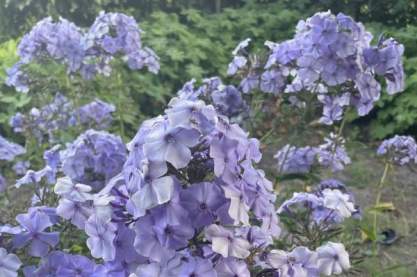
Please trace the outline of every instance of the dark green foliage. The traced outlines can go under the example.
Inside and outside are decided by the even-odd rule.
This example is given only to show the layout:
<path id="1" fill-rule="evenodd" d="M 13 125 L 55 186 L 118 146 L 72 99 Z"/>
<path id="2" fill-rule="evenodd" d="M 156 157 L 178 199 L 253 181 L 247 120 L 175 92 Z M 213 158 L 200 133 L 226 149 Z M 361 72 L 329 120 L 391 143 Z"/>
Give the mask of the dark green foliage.
<path id="1" fill-rule="evenodd" d="M 0 0 L 0 42 L 11 38 L 15 38 L 30 30 L 34 23 L 47 16 L 51 16 L 56 18 L 60 16 L 66 18 L 80 26 L 89 26 L 100 11 L 104 10 L 108 12 L 113 11 L 122 11 L 132 15 L 141 21 L 153 12 L 160 11 L 177 13 L 184 9 L 193 8 L 199 9 L 208 12 L 219 12 L 226 7 L 239 7 L 245 2 L 241 0 L 216 0 L 212 1 L 200 0 L 90 0 L 92 1 L 79 0 Z"/>
<path id="2" fill-rule="evenodd" d="M 334 13 L 342 12 L 351 16 L 356 20 L 364 22 L 380 22 L 392 26 L 404 26 L 408 24 L 415 24 L 417 17 L 417 2 L 414 0 L 294 0 L 284 0 L 285 4 L 288 8 L 302 11 L 306 14 L 312 14 L 318 11 L 323 11 L 330 10 Z"/>

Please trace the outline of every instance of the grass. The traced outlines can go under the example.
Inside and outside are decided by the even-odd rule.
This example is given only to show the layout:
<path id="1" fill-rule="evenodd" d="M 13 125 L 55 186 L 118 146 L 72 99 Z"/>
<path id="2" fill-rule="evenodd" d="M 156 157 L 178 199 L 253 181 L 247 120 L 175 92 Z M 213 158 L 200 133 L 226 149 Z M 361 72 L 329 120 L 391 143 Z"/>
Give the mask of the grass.
<path id="1" fill-rule="evenodd" d="M 346 228 L 350 231 L 345 235 L 357 245 L 365 257 L 364 261 L 355 267 L 355 273 L 348 273 L 347 276 L 380 277 L 417 277 L 417 175 L 415 171 L 407 167 L 395 167 L 391 172 L 382 191 L 381 203 L 387 203 L 387 209 L 382 209 L 378 213 L 378 226 L 379 230 L 390 228 L 395 230 L 399 238 L 391 245 L 378 244 L 378 251 L 376 256 L 372 255 L 372 243 L 358 231 L 358 227 L 372 228 L 373 220 L 373 212 L 368 208 L 373 207 L 377 193 L 376 187 L 384 169 L 384 164 L 377 158 L 375 153 L 376 145 L 368 146 L 358 142 L 354 142 L 347 145 L 352 162 L 343 172 L 333 176 L 344 182 L 353 192 L 357 202 L 363 210 L 363 219 Z M 278 146 L 268 145 L 260 168 L 265 168 L 269 176 L 273 176 L 276 162 L 272 157 L 279 148 Z M 287 196 L 289 192 L 303 189 L 302 182 L 292 182 L 281 184 L 279 192 Z"/>

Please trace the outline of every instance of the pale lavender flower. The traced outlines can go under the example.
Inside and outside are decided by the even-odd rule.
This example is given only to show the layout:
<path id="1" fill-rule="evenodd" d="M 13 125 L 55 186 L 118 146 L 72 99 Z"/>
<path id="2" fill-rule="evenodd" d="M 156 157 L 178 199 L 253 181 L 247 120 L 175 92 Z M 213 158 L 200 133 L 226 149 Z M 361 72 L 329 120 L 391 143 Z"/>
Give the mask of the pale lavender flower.
<path id="1" fill-rule="evenodd" d="M 89 126 L 95 126 L 101 129 L 105 129 L 111 124 L 112 118 L 112 113 L 116 111 L 116 109 L 114 105 L 105 102 L 97 99 L 81 107 L 76 111 L 77 115 L 77 119 L 81 122 L 79 123 Z"/>
<path id="2" fill-rule="evenodd" d="M 205 229 L 205 237 L 211 242 L 213 251 L 220 254 L 225 258 L 229 257 L 234 257 L 238 258 L 243 259 L 250 255 L 250 243 L 246 239 L 236 236 L 233 231 L 218 225 L 212 224 Z"/>
<path id="3" fill-rule="evenodd" d="M 334 210 L 344 218 L 346 218 L 351 217 L 351 216 L 356 210 L 353 202 L 349 201 L 351 200 L 349 195 L 347 194 L 342 193 L 340 190 L 336 189 L 325 189 L 322 191 L 323 199 L 323 206 L 329 209 L 330 209 Z"/>
<path id="4" fill-rule="evenodd" d="M 346 151 L 345 146 L 345 140 L 341 137 L 333 133 L 330 133 L 330 136 L 325 138 L 325 143 L 317 147 L 317 159 L 319 164 L 326 168 L 330 168 L 333 172 L 343 170 L 345 166 L 351 163 L 351 160 Z"/>
<path id="5" fill-rule="evenodd" d="M 189 148 L 198 145 L 200 134 L 196 129 L 186 129 L 181 127 L 169 128 L 162 127 L 153 130 L 148 136 L 144 145 L 144 153 L 153 161 L 166 161 L 168 162 L 178 169 L 185 167 L 191 159 L 191 152 Z"/>
<path id="6" fill-rule="evenodd" d="M 68 199 L 63 198 L 59 200 L 56 213 L 63 218 L 72 221 L 70 222 L 79 228 L 83 230 L 86 222 L 93 212 L 91 205 L 80 202 L 73 201 Z"/>
<path id="7" fill-rule="evenodd" d="M 377 154 L 381 156 L 385 156 L 392 162 L 399 165 L 404 165 L 410 163 L 417 163 L 417 145 L 413 137 L 409 136 L 399 136 L 397 135 L 392 138 L 383 141 L 377 150 Z"/>
<path id="8" fill-rule="evenodd" d="M 350 268 L 349 254 L 347 253 L 343 244 L 331 242 L 327 242 L 326 244 L 317 248 L 316 251 L 318 255 L 318 261 L 319 269 L 321 273 L 327 276 L 333 275 L 338 275 Z"/>
<path id="9" fill-rule="evenodd" d="M 288 173 L 286 174 L 295 173 L 305 173 L 309 172 L 313 164 L 314 164 L 317 152 L 315 148 L 309 146 L 300 148 L 296 148 L 296 146 L 286 145 L 277 152 L 273 157 L 278 160 L 278 169 L 279 173 Z"/>
<path id="10" fill-rule="evenodd" d="M 314 252 L 305 247 L 300 246 L 295 248 L 290 252 L 288 252 L 281 250 L 272 250 L 267 256 L 266 260 L 268 265 L 275 269 L 279 272 L 279 276 L 296 277 L 301 276 L 305 276 L 318 277 L 319 273 L 317 265 L 317 253 Z"/>
<path id="11" fill-rule="evenodd" d="M 108 223 L 104 222 L 96 216 L 91 216 L 88 220 L 85 225 L 85 232 L 89 237 L 87 240 L 87 245 L 91 251 L 91 255 L 96 258 L 103 258 L 103 260 L 108 261 L 114 260 L 116 254 L 116 250 L 113 244 L 113 241 L 116 235 L 116 226 L 112 223 Z"/>
<path id="12" fill-rule="evenodd" d="M 6 249 L 2 248 L 0 248 L 0 276 L 5 277 L 17 277 L 18 275 L 18 270 L 22 264 L 20 260 L 16 255 L 7 253 Z"/>

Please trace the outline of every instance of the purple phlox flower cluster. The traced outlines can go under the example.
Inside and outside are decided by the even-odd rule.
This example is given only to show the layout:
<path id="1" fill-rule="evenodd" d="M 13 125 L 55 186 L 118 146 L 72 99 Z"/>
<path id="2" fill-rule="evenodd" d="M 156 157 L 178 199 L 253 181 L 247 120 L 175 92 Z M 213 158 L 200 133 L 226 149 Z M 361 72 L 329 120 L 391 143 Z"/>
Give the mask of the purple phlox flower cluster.
<path id="1" fill-rule="evenodd" d="M 219 86 L 216 90 L 211 93 L 212 102 L 218 112 L 230 118 L 243 114 L 248 112 L 248 107 L 245 101 L 242 97 L 241 92 L 235 87 L 231 85 L 225 86 Z"/>
<path id="2" fill-rule="evenodd" d="M 22 264 L 20 260 L 17 256 L 13 254 L 9 254 L 4 248 L 0 248 L 0 276 L 7 277 L 17 277 L 18 275 L 18 270 Z"/>
<path id="3" fill-rule="evenodd" d="M 325 138 L 325 143 L 316 147 L 310 146 L 302 147 L 298 148 L 290 145 L 286 145 L 277 152 L 274 157 L 278 162 L 277 166 L 279 174 L 307 173 L 311 171 L 313 166 L 317 164 L 325 168 L 330 168 L 333 172 L 343 170 L 345 166 L 351 163 L 351 161 L 346 151 L 344 144 L 345 144 L 345 140 L 341 137 L 330 132 L 330 136 Z"/>
<path id="4" fill-rule="evenodd" d="M 0 160 L 11 161 L 17 156 L 20 155 L 25 154 L 26 152 L 25 148 L 17 144 L 10 142 L 0 135 Z"/>
<path id="5" fill-rule="evenodd" d="M 59 130 L 68 128 L 70 126 L 75 124 L 75 118 L 73 115 L 74 108 L 72 102 L 66 97 L 60 93 L 56 93 L 51 102 L 40 108 L 33 107 L 26 115 L 19 112 L 10 118 L 9 124 L 16 133 L 28 133 L 33 136 L 41 143 L 45 140 L 46 136 L 51 143 L 55 140 L 55 132 Z"/>
<path id="6" fill-rule="evenodd" d="M 415 141 L 413 137 L 409 136 L 401 136 L 397 135 L 392 138 L 383 141 L 379 147 L 378 146 L 377 154 L 381 156 L 386 156 L 393 164 L 403 165 L 411 163 L 417 163 L 417 146 Z"/>
<path id="7" fill-rule="evenodd" d="M 134 236 L 134 231 L 116 223 L 131 220 L 124 215 L 127 197 L 126 192 L 119 189 L 112 190 L 112 188 L 107 189 L 106 185 L 112 182 L 118 175 L 126 161 L 126 148 L 121 138 L 103 131 L 89 130 L 82 134 L 72 143 L 67 145 L 66 149 L 60 152 L 61 165 L 60 170 L 65 176 L 58 179 L 54 191 L 60 198 L 56 213 L 82 230 L 88 235 L 87 244 L 93 257 L 100 258 L 107 262 L 115 262 L 114 268 L 110 265 L 103 265 L 99 268 L 101 272 L 117 270 L 119 265 L 136 261 L 139 256 L 133 248 Z M 126 274 L 123 266 L 120 274 Z"/>
<path id="8" fill-rule="evenodd" d="M 345 146 L 345 140 L 344 138 L 333 133 L 330 133 L 329 137 L 324 138 L 325 142 L 317 147 L 317 159 L 319 164 L 326 168 L 330 168 L 333 172 L 343 170 L 345 166 L 351 163 L 351 160 L 346 151 Z"/>
<path id="9" fill-rule="evenodd" d="M 114 229 L 114 226 L 108 225 L 111 217 L 110 201 L 114 200 L 112 196 L 101 192 L 105 185 L 115 176 L 120 172 L 126 159 L 126 150 L 122 140 L 118 137 L 103 131 L 88 130 L 77 138 L 72 144 L 67 145 L 67 148 L 60 153 L 62 163 L 61 170 L 65 176 L 58 179 L 54 189 L 55 193 L 61 197 L 57 209 L 57 213 L 62 217 L 68 220 L 82 230 L 89 228 L 89 234 L 94 234 L 92 228 L 96 227 L 106 231 L 106 227 Z"/>
<path id="10" fill-rule="evenodd" d="M 257 88 L 266 93 L 283 93 L 298 94 L 305 91 L 315 93 L 323 106 L 323 115 L 320 122 L 330 125 L 335 121 L 340 121 L 347 106 L 354 106 L 361 117 L 368 114 L 381 95 L 381 84 L 377 81 L 377 76 L 384 76 L 388 94 L 400 93 L 404 88 L 404 74 L 402 60 L 404 50 L 403 46 L 391 38 L 380 41 L 377 46 L 371 46 L 372 35 L 366 31 L 362 24 L 355 22 L 352 18 L 341 13 L 334 15 L 329 12 L 320 12 L 305 20 L 301 20 L 296 27 L 296 33 L 293 38 L 279 43 L 265 42 L 270 51 L 265 64 L 261 64 L 255 56 L 248 56 L 246 51 L 237 50 L 227 72 L 231 75 L 243 74 L 243 78 L 240 84 L 241 88 L 245 93 Z"/>
<path id="11" fill-rule="evenodd" d="M 278 162 L 278 172 L 281 173 L 291 174 L 292 173 L 308 173 L 311 169 L 311 168 L 315 161 L 317 152 L 315 148 L 309 146 L 298 148 L 294 146 L 287 144 L 276 153 L 274 157 Z"/>
<path id="12" fill-rule="evenodd" d="M 88 235 L 87 244 L 93 257 L 97 258 L 101 258 L 105 261 L 111 261 L 115 260 L 118 247 L 125 250 L 120 243 L 116 243 L 117 234 L 123 232 L 122 226 L 118 227 L 116 223 L 111 222 L 112 214 L 111 202 L 116 198 L 101 192 L 95 193 L 92 191 L 92 187 L 82 184 L 74 184 L 69 177 L 63 177 L 58 179 L 57 183 L 54 190 L 61 198 L 57 208 L 57 214 L 64 219 L 68 220 Z M 126 236 L 124 240 L 129 241 L 128 235 L 124 232 Z M 130 247 L 132 248 L 133 239 L 130 240 Z M 121 258 L 119 262 L 124 261 Z"/>
<path id="13" fill-rule="evenodd" d="M 227 117 L 230 119 L 244 115 L 248 113 L 248 106 L 239 89 L 231 85 L 225 85 L 219 77 L 213 77 L 204 79 L 201 86 L 195 88 L 195 80 L 191 80 L 184 85 L 182 89 L 177 92 L 178 97 L 183 100 L 191 100 L 202 99 L 207 103 L 211 103 L 215 108 L 218 113 Z"/>
<path id="14" fill-rule="evenodd" d="M 18 188 L 23 185 L 34 184 L 37 188 L 37 189 L 42 188 L 38 185 L 40 185 L 43 179 L 48 185 L 55 184 L 57 174 L 59 169 L 60 163 L 60 155 L 59 151 L 61 147 L 60 145 L 55 145 L 55 146 L 45 151 L 43 158 L 45 163 L 44 167 L 39 170 L 34 170 L 30 169 L 25 172 L 24 176 L 17 180 L 14 187 Z M 42 186 L 43 191 L 38 191 L 39 194 L 43 194 L 47 189 L 49 192 L 50 187 L 43 187 Z M 41 195 L 37 195 L 38 198 Z"/>
<path id="15" fill-rule="evenodd" d="M 146 66 L 150 72 L 157 73 L 159 70 L 159 59 L 152 49 L 142 46 L 141 37 L 142 31 L 133 17 L 118 13 L 109 13 L 101 12 L 91 27 L 85 35 L 84 40 L 84 45 L 86 52 L 94 58 L 100 57 L 100 63 L 106 64 L 116 54 L 121 54 L 131 69 L 141 69 Z"/>
<path id="16" fill-rule="evenodd" d="M 189 97 L 195 90 L 184 88 L 182 96 L 172 99 L 164 115 L 145 121 L 134 138 L 127 146 L 129 154 L 120 173 L 105 181 L 99 190 L 94 190 L 81 179 L 72 177 L 73 172 L 83 172 L 78 164 L 86 164 L 90 159 L 79 155 L 62 155 L 64 175 L 68 176 L 59 179 L 54 191 L 62 197 L 56 213 L 70 220 L 89 235 L 87 243 L 93 257 L 112 262 L 129 264 L 126 270 L 139 276 L 187 276 L 199 273 L 214 277 L 221 272 L 247 272 L 246 258 L 254 248 L 265 248 L 272 243 L 272 238 L 279 235 L 278 217 L 274 211 L 275 196 L 272 191 L 272 184 L 265 177 L 263 171 L 256 169 L 253 165 L 261 160 L 258 140 L 250 138 L 237 124 L 233 124 L 213 107 L 198 98 L 207 95 L 203 90 L 211 91 L 216 87 L 210 82 L 205 82 L 196 97 Z M 259 226 L 250 226 L 250 216 L 259 221 Z M 67 160 L 71 165 L 69 171 L 65 173 Z M 102 203 L 99 210 L 92 206 Z M 226 240 L 228 244 L 224 246 L 220 243 Z M 106 166 L 106 172 L 113 167 Z M 94 144 L 97 139 L 93 139 L 90 144 Z M 140 260 L 139 266 L 133 264 Z"/>
<path id="17" fill-rule="evenodd" d="M 378 75 L 384 76 L 387 83 L 387 90 L 388 94 L 394 94 L 399 92 L 404 89 L 404 73 L 401 58 L 404 52 L 404 46 L 395 41 L 393 38 L 390 38 L 385 40 L 379 41 L 378 45 L 364 50 L 364 55 L 365 63 L 369 66 L 371 66 L 375 73 Z"/>
<path id="18" fill-rule="evenodd" d="M 35 137 L 42 144 L 46 137 L 49 142 L 53 143 L 57 140 L 56 133 L 69 127 L 82 126 L 84 129 L 93 127 L 99 129 L 105 129 L 109 127 L 112 121 L 112 114 L 115 110 L 114 106 L 98 99 L 96 99 L 89 103 L 78 108 L 75 108 L 72 101 L 60 93 L 56 93 L 51 102 L 40 108 L 32 108 L 26 115 L 19 112 L 10 118 L 9 124 L 16 133 L 26 133 Z"/>
<path id="19" fill-rule="evenodd" d="M 112 113 L 116 111 L 116 109 L 114 105 L 105 102 L 98 99 L 95 100 L 77 109 L 76 113 L 76 117 L 80 124 L 89 126 L 93 126 L 98 129 L 107 129 L 110 125 L 112 121 Z"/>
<path id="20" fill-rule="evenodd" d="M 13 244 L 15 248 L 22 248 L 29 245 L 28 254 L 35 257 L 42 257 L 48 254 L 49 249 L 55 247 L 59 241 L 59 232 L 47 232 L 46 229 L 54 224 L 56 219 L 56 215 L 54 209 L 47 209 L 31 208 L 27 214 L 20 214 L 16 217 L 16 221 L 20 224 L 21 231 L 13 236 Z"/>
<path id="21" fill-rule="evenodd" d="M 30 79 L 24 69 L 24 65 L 48 58 L 62 63 L 66 65 L 69 74 L 79 72 L 84 79 L 91 79 L 97 74 L 109 75 L 111 71 L 110 61 L 121 56 L 131 69 L 141 69 L 146 66 L 150 72 L 157 73 L 159 69 L 159 59 L 152 49 L 142 46 L 141 39 L 141 30 L 134 18 L 121 13 L 107 13 L 101 12 L 93 24 L 88 30 L 84 31 L 62 17 L 56 23 L 49 17 L 38 22 L 29 33 L 23 37 L 18 47 L 19 62 L 14 65 L 8 72 L 7 84 L 14 87 L 20 92 L 29 92 Z"/>
<path id="22" fill-rule="evenodd" d="M 80 183 L 89 186 L 96 191 L 100 191 L 110 179 L 119 173 L 126 159 L 126 153 L 125 146 L 120 137 L 108 133 L 103 131 L 88 130 L 82 134 L 73 142 L 67 145 L 66 149 L 61 152 L 62 170 L 65 176 L 70 177 L 73 182 Z"/>
<path id="23" fill-rule="evenodd" d="M 350 93 L 345 93 L 339 96 L 331 96 L 323 94 L 318 96 L 318 100 L 323 104 L 323 108 L 322 117 L 320 118 L 320 122 L 327 125 L 333 125 L 334 121 L 338 121 L 342 120 L 344 111 L 344 107 L 349 106 L 350 102 Z"/>
<path id="24" fill-rule="evenodd" d="M 298 246 L 289 252 L 281 250 L 272 250 L 267 254 L 265 266 L 266 269 L 273 269 L 273 272 L 283 277 L 297 277 L 301 276 L 318 277 L 322 275 L 328 276 L 333 275 L 338 275 L 350 268 L 349 256 L 343 244 L 331 242 L 328 242 L 313 251 L 303 246 Z"/>
<path id="25" fill-rule="evenodd" d="M 304 192 L 298 193 L 294 193 L 292 197 L 284 202 L 279 208 L 277 212 L 282 216 L 287 216 L 291 217 L 301 213 L 307 212 L 308 217 L 306 220 L 311 224 L 323 227 L 328 227 L 335 224 L 339 224 L 346 218 L 352 217 L 358 213 L 358 208 L 355 204 L 353 195 L 349 192 L 347 190 L 343 183 L 333 179 L 329 179 L 321 182 L 315 191 L 310 193 Z"/>

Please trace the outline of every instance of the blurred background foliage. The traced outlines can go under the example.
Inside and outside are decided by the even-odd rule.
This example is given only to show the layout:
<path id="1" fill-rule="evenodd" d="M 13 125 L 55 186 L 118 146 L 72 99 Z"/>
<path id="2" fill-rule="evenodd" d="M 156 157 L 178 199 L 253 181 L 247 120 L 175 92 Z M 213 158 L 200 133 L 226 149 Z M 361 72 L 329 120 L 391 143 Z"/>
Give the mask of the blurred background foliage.
<path id="1" fill-rule="evenodd" d="M 290 37 L 294 32 L 295 25 L 300 18 L 306 18 L 316 12 L 330 9 L 334 13 L 343 12 L 364 23 L 376 38 L 382 32 L 387 36 L 392 36 L 405 45 L 405 66 L 407 77 L 407 87 L 405 92 L 394 97 L 384 97 L 372 114 L 359 120 L 353 116 L 349 119 L 359 128 L 362 139 L 380 139 L 396 133 L 407 133 L 417 134 L 417 61 L 417 0 L 309 0 L 210 0 L 93 0 L 89 1 L 77 0 L 72 1 L 60 0 L 0 0 L 0 125 L 4 127 L 10 115 L 25 109 L 25 105 L 30 101 L 29 96 L 15 92 L 3 84 L 5 70 L 16 61 L 16 46 L 22 35 L 30 30 L 34 23 L 47 16 L 67 18 L 80 26 L 89 26 L 100 10 L 124 12 L 134 16 L 144 31 L 143 40 L 160 55 L 161 69 L 160 74 L 156 76 L 130 71 L 123 65 L 117 65 L 111 78 L 99 78 L 93 81 L 83 83 L 73 78 L 69 84 L 64 70 L 57 65 L 54 76 L 49 76 L 44 68 L 34 68 L 35 73 L 44 76 L 46 86 L 39 86 L 37 89 L 54 93 L 58 90 L 77 90 L 81 94 L 87 93 L 120 105 L 116 118 L 126 126 L 126 135 L 132 135 L 140 121 L 149 116 L 158 114 L 170 96 L 188 80 L 194 78 L 199 79 L 216 75 L 225 76 L 227 65 L 231 58 L 231 51 L 239 41 L 251 36 L 257 47 L 261 48 L 265 40 L 279 41 Z M 11 130 L 1 130 L 7 133 Z"/>

